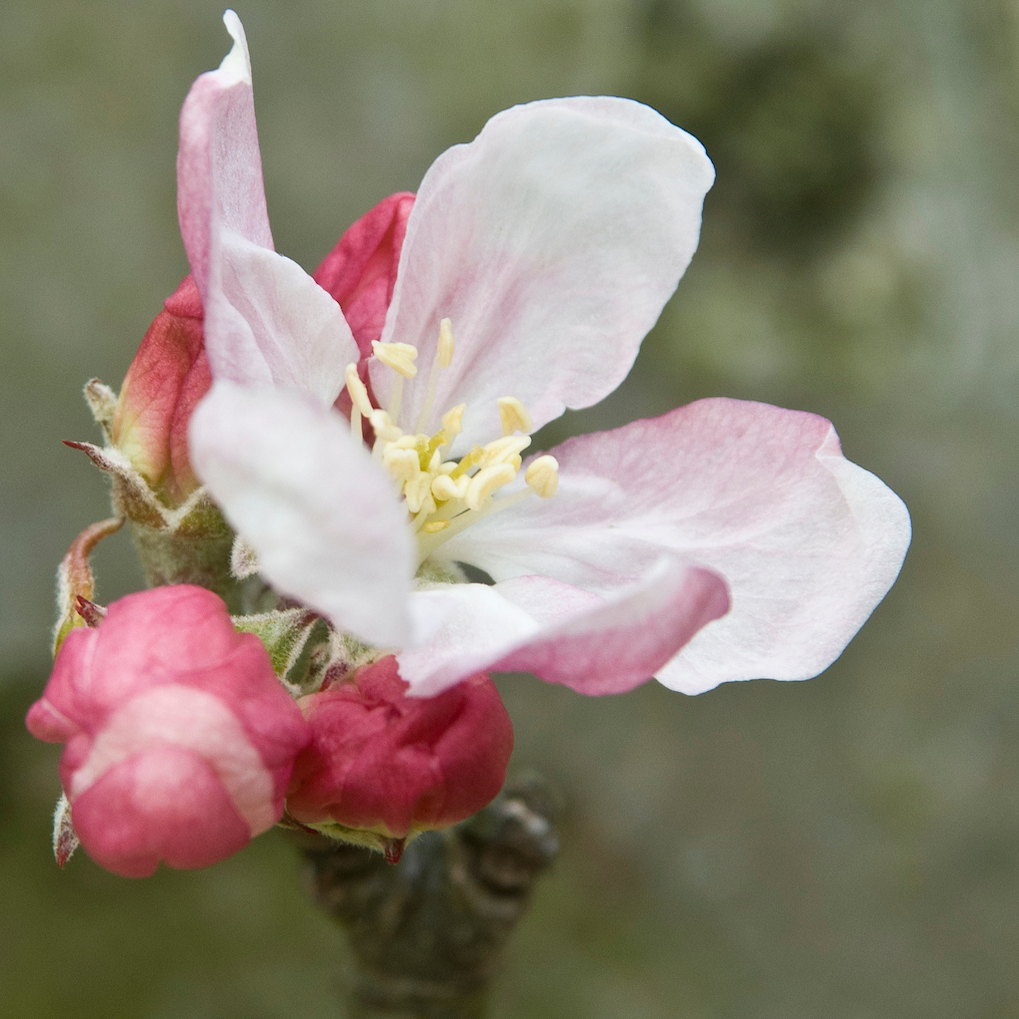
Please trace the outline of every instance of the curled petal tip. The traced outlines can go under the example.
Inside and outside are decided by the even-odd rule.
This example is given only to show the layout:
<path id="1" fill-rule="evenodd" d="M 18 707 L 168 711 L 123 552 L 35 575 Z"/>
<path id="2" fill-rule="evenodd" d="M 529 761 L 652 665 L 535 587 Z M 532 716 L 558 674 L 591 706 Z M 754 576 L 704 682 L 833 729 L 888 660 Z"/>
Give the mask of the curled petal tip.
<path id="1" fill-rule="evenodd" d="M 244 30 L 241 20 L 234 10 L 227 8 L 223 15 L 223 22 L 235 43 L 221 63 L 220 70 L 248 83 L 252 81 L 250 59 Z"/>

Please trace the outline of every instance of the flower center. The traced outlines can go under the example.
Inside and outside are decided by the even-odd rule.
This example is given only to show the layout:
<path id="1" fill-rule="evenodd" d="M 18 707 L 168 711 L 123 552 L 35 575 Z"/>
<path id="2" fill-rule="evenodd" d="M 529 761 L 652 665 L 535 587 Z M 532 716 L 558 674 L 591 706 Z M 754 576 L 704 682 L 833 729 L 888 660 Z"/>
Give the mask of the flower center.
<path id="1" fill-rule="evenodd" d="M 372 342 L 374 356 L 396 373 L 387 410 L 374 407 L 353 363 L 346 368 L 346 386 L 352 402 L 351 426 L 354 437 L 362 440 L 362 419 L 367 418 L 375 434 L 373 455 L 391 475 L 406 505 L 410 525 L 418 539 L 419 565 L 448 539 L 480 519 L 512 506 L 534 493 L 545 499 L 554 495 L 558 484 L 558 463 L 550 454 L 537 457 L 523 473 L 527 488 L 495 499 L 493 494 L 516 479 L 522 465 L 521 454 L 529 445 L 533 422 L 520 400 L 511 396 L 497 399 L 503 436 L 483 446 L 475 445 L 458 460 L 445 458 L 454 440 L 461 432 L 465 404 L 459 404 L 442 415 L 440 430 L 430 436 L 422 432 L 434 403 L 440 371 L 451 366 L 455 347 L 450 319 L 443 319 L 422 407 L 413 433 L 405 433 L 395 422 L 400 409 L 404 379 L 417 376 L 417 349 L 411 344 Z"/>

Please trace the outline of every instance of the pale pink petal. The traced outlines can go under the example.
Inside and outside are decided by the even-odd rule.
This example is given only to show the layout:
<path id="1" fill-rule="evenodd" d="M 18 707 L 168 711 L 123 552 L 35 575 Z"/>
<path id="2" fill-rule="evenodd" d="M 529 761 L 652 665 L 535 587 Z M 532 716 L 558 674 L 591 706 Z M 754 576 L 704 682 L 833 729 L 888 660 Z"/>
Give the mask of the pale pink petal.
<path id="1" fill-rule="evenodd" d="M 326 615 L 340 628 L 381 647 L 402 646 L 409 633 L 407 601 L 415 559 L 412 537 L 391 481 L 372 460 L 361 443 L 352 440 L 349 425 L 334 411 L 291 391 L 247 389 L 218 381 L 194 414 L 190 431 L 192 461 L 198 474 L 233 525 L 257 552 L 261 574 L 280 592 L 295 597 Z"/>
<path id="2" fill-rule="evenodd" d="M 191 270 L 204 300 L 207 296 L 213 225 L 233 232 L 255 244 L 272 250 L 273 244 L 266 207 L 261 162 L 254 111 L 250 61 L 243 28 L 237 15 L 229 9 L 222 18 L 235 43 L 217 70 L 202 74 L 194 83 L 182 108 L 177 166 L 178 184 L 178 216 Z"/>
<path id="3" fill-rule="evenodd" d="M 605 594 L 630 581 L 666 549 L 716 572 L 727 580 L 733 601 L 730 613 L 703 629 L 657 677 L 665 684 L 691 694 L 727 681 L 756 678 L 805 679 L 823 671 L 840 653 L 895 581 L 910 539 L 909 516 L 901 500 L 873 475 L 843 458 L 832 424 L 816 415 L 734 400 L 710 399 L 680 408 L 658 419 L 639 421 L 614 431 L 574 438 L 552 451 L 560 463 L 560 490 L 549 500 L 532 499 L 470 527 L 441 547 L 443 556 L 475 564 L 500 581 L 537 572 Z"/>
<path id="4" fill-rule="evenodd" d="M 343 388 L 345 365 L 359 360 L 359 351 L 338 304 L 295 262 L 226 230 L 219 232 L 213 252 L 213 267 L 205 310 L 205 344 L 213 377 L 239 383 L 305 390 L 330 406 Z"/>
<path id="5" fill-rule="evenodd" d="M 703 626 L 728 610 L 728 598 L 724 582 L 713 573 L 663 557 L 638 583 L 607 598 L 543 576 L 521 577 L 494 585 L 452 585 L 413 594 L 412 609 L 422 642 L 398 655 L 401 675 L 416 696 L 431 696 L 482 669 L 494 671 L 529 671 L 550 682 L 561 683 L 588 695 L 625 692 L 646 681 Z"/>
<path id="6" fill-rule="evenodd" d="M 178 211 L 182 234 L 194 277 L 203 299 L 205 345 L 213 377 L 245 384 L 262 384 L 303 388 L 330 405 L 342 388 L 345 365 L 360 355 L 338 305 L 297 264 L 275 253 L 267 215 L 253 101 L 250 64 L 243 29 L 235 12 L 227 11 L 223 18 L 235 44 L 218 69 L 200 76 L 191 88 L 181 113 L 178 161 Z"/>
<path id="7" fill-rule="evenodd" d="M 625 99 L 581 97 L 517 106 L 493 117 L 473 143 L 454 147 L 439 157 L 425 176 L 410 215 L 383 339 L 417 345 L 419 373 L 404 389 L 402 424 L 411 428 L 419 413 L 442 317 L 450 317 L 457 346 L 452 366 L 441 374 L 430 426 L 452 405 L 467 400 L 462 443 L 484 441 L 500 434 L 496 398 L 509 395 L 520 398 L 538 427 L 570 407 L 589 407 L 617 387 L 629 370 L 641 342 L 675 288 L 697 245 L 703 197 L 713 181 L 713 170 L 699 142 L 645 106 Z M 378 362 L 371 363 L 372 386 L 385 405 L 393 374 Z"/>

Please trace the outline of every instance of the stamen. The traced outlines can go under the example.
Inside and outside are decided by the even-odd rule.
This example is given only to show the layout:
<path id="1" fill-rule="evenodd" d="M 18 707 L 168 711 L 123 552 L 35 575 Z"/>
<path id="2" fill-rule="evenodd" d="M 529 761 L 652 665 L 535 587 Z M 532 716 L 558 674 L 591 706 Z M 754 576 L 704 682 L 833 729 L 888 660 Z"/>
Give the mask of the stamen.
<path id="1" fill-rule="evenodd" d="M 527 433 L 533 430 L 533 420 L 519 399 L 515 397 L 502 397 L 497 400 L 503 435 L 509 437 L 515 430 Z"/>
<path id="2" fill-rule="evenodd" d="M 550 498 L 556 493 L 559 479 L 557 459 L 550 455 L 543 455 L 538 457 L 529 465 L 525 475 L 525 481 L 530 488 L 542 498 Z"/>
<path id="3" fill-rule="evenodd" d="M 466 407 L 466 403 L 460 403 L 444 414 L 441 419 L 443 430 L 449 434 L 450 438 L 454 437 L 462 432 L 462 425 L 463 415 Z"/>
<path id="4" fill-rule="evenodd" d="M 421 474 L 419 458 L 415 451 L 396 447 L 392 442 L 383 451 L 382 460 L 392 476 L 398 481 L 405 482 L 410 482 Z"/>
<path id="5" fill-rule="evenodd" d="M 510 463 L 521 452 L 530 445 L 531 440 L 529 436 L 516 436 L 509 435 L 489 443 L 484 448 L 484 457 L 483 464 L 487 466 L 499 463 Z"/>
<path id="6" fill-rule="evenodd" d="M 387 410 L 373 409 L 366 386 L 361 382 L 354 364 L 347 367 L 346 380 L 352 403 L 351 422 L 355 434 L 360 434 L 362 417 L 368 417 L 376 436 L 373 453 L 394 480 L 410 516 L 409 524 L 417 539 L 420 565 L 439 547 L 468 526 L 489 515 L 506 510 L 535 493 L 546 499 L 554 494 L 558 484 L 558 462 L 550 455 L 539 456 L 528 468 L 525 479 L 528 486 L 495 500 L 492 494 L 515 479 L 522 466 L 521 453 L 530 446 L 533 421 L 520 400 L 512 396 L 498 399 L 498 408 L 504 436 L 483 446 L 475 445 L 458 460 L 444 460 L 445 452 L 462 432 L 466 404 L 460 403 L 441 416 L 441 428 L 433 434 L 424 433 L 437 395 L 439 372 L 451 365 L 455 350 L 451 321 L 447 317 L 440 322 L 438 342 L 414 432 L 405 434 L 395 422 L 399 413 L 405 379 L 417 376 L 417 349 L 409 344 L 373 342 L 374 355 L 396 373 Z"/>
<path id="7" fill-rule="evenodd" d="M 450 318 L 441 319 L 436 353 L 433 359 L 425 394 L 419 415 L 415 425 L 415 430 L 419 432 L 425 428 L 435 399 L 440 369 L 448 368 L 451 364 L 455 347 Z"/>
<path id="8" fill-rule="evenodd" d="M 440 539 L 431 536 L 419 538 L 419 564 L 428 558 L 437 548 L 456 535 L 479 520 L 506 510 L 532 495 L 531 489 L 524 489 L 510 495 L 489 501 L 479 512 L 470 511 L 461 513 L 449 522 L 449 527 L 442 530 Z"/>
<path id="9" fill-rule="evenodd" d="M 484 458 L 484 449 L 476 444 L 461 459 L 459 463 L 452 472 L 450 476 L 455 479 L 460 477 L 465 474 L 468 470 L 480 464 Z"/>
<path id="10" fill-rule="evenodd" d="M 437 351 L 440 367 L 444 369 L 450 367 L 454 355 L 455 345 L 450 318 L 443 318 L 440 323 L 440 328 Z"/>
<path id="11" fill-rule="evenodd" d="M 368 417 L 378 440 L 394 441 L 404 436 L 402 430 L 394 424 L 391 417 L 386 411 L 378 410 L 373 410 Z"/>
<path id="12" fill-rule="evenodd" d="M 393 382 L 390 397 L 390 401 L 387 410 L 390 416 L 394 421 L 398 419 L 402 400 L 404 380 L 404 376 L 398 373 Z"/>
<path id="13" fill-rule="evenodd" d="M 363 417 L 370 417 L 374 409 L 372 405 L 366 388 L 358 374 L 356 365 L 352 363 L 347 365 L 345 372 L 345 383 L 353 405 Z"/>
<path id="14" fill-rule="evenodd" d="M 418 514 L 428 506 L 427 513 L 434 512 L 436 507 L 430 491 L 431 479 L 427 473 L 419 473 L 416 477 L 407 481 L 404 487 L 404 493 L 408 508 L 411 513 Z"/>
<path id="15" fill-rule="evenodd" d="M 471 479 L 464 476 L 455 481 L 447 475 L 439 475 L 431 481 L 431 492 L 435 499 L 440 501 L 459 500 L 465 498 Z"/>
<path id="16" fill-rule="evenodd" d="M 508 464 L 497 464 L 482 469 L 472 478 L 465 497 L 466 505 L 472 510 L 479 510 L 490 497 L 494 491 L 512 481 L 516 475 L 516 471 Z"/>
<path id="17" fill-rule="evenodd" d="M 417 348 L 410 344 L 402 343 L 385 343 L 378 341 L 372 341 L 373 354 L 383 363 L 405 378 L 415 378 L 418 369 L 414 363 L 418 354 Z"/>
<path id="18" fill-rule="evenodd" d="M 363 440 L 362 416 L 371 415 L 373 408 L 366 389 L 357 372 L 357 366 L 353 363 L 347 365 L 345 372 L 346 388 L 352 401 L 351 416 L 351 430 L 353 438 L 358 441 Z"/>

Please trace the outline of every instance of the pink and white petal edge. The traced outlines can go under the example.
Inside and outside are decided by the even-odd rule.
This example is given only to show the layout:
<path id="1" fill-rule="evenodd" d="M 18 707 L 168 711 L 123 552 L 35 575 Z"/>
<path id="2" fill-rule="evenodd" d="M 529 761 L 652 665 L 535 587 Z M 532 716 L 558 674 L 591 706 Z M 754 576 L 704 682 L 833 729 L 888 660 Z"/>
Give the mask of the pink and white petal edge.
<path id="1" fill-rule="evenodd" d="M 725 583 L 715 574 L 665 557 L 638 583 L 608 599 L 543 576 L 522 577 L 495 585 L 454 585 L 412 594 L 412 609 L 421 642 L 398 655 L 401 675 L 411 686 L 411 696 L 431 696 L 480 671 L 529 671 L 549 682 L 560 683 L 589 696 L 625 692 L 650 679 L 702 626 L 727 612 L 729 601 Z"/>
<path id="2" fill-rule="evenodd" d="M 190 90 L 181 112 L 178 163 L 178 212 L 183 240 L 203 300 L 205 344 L 213 377 L 243 383 L 303 388 L 330 405 L 342 389 L 345 365 L 359 358 L 357 347 L 338 305 L 298 264 L 274 252 L 266 207 L 253 98 L 250 62 L 243 28 L 237 15 L 228 9 L 223 19 L 235 43 L 218 70 L 201 75 Z"/>
<path id="3" fill-rule="evenodd" d="M 576 97 L 519 105 L 494 116 L 472 143 L 453 147 L 438 158 L 424 177 L 410 216 L 383 340 L 411 343 L 419 349 L 417 378 L 405 383 L 400 422 L 413 429 L 422 404 L 442 317 L 450 317 L 458 348 L 451 367 L 441 373 L 428 429 L 434 428 L 441 413 L 460 402 L 468 402 L 457 451 L 500 435 L 496 398 L 513 394 L 527 407 L 537 428 L 570 407 L 589 407 L 614 390 L 628 373 L 644 336 L 653 325 L 689 263 L 698 242 L 703 198 L 713 181 L 713 169 L 699 142 L 647 107 L 633 101 L 609 97 Z M 385 407 L 393 374 L 376 360 L 369 365 L 374 389 Z"/>
<path id="4" fill-rule="evenodd" d="M 909 515 L 901 500 L 873 475 L 844 458 L 831 423 L 816 415 L 737 400 L 709 399 L 609 432 L 577 437 L 551 451 L 560 461 L 560 486 L 553 500 L 528 500 L 507 513 L 484 519 L 443 545 L 443 556 L 477 565 L 499 581 L 536 572 L 607 595 L 665 551 L 707 567 L 726 579 L 733 597 L 730 614 L 702 630 L 657 676 L 665 685 L 690 693 L 703 692 L 723 682 L 755 678 L 802 679 L 817 675 L 835 660 L 895 581 L 910 540 Z"/>
<path id="5" fill-rule="evenodd" d="M 402 647 L 411 633 L 407 602 L 416 559 L 413 540 L 391 482 L 362 446 L 352 440 L 349 425 L 339 414 L 294 391 L 246 388 L 218 381 L 196 410 L 189 430 L 194 467 L 227 518 L 257 553 L 260 573 L 281 593 L 289 595 L 322 612 L 339 628 L 381 648 Z"/>

